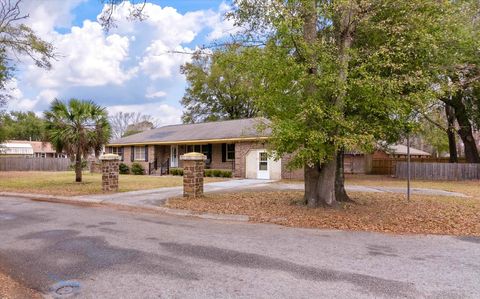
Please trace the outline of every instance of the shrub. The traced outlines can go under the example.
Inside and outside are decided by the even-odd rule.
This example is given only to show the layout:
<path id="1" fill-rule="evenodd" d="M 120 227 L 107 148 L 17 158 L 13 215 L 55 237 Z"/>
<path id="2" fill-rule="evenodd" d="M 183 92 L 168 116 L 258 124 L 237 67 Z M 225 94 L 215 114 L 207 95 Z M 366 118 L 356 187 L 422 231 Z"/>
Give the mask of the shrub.
<path id="1" fill-rule="evenodd" d="M 231 178 L 232 176 L 232 171 L 226 170 L 225 169 L 222 173 L 223 177 L 227 178 Z"/>
<path id="2" fill-rule="evenodd" d="M 135 175 L 144 175 L 144 168 L 141 164 L 137 163 L 133 163 L 131 166 L 131 173 Z"/>
<path id="3" fill-rule="evenodd" d="M 171 175 L 178 176 L 183 176 L 183 169 L 181 168 L 170 168 L 170 171 L 169 171 Z"/>
<path id="4" fill-rule="evenodd" d="M 129 174 L 130 172 L 130 168 L 128 167 L 129 166 L 123 163 L 120 163 L 119 166 L 119 173 L 122 174 Z"/>
<path id="5" fill-rule="evenodd" d="M 205 172 L 205 176 L 208 177 L 220 177 L 231 178 L 232 176 L 232 171 L 228 170 L 214 169 L 206 169 Z"/>

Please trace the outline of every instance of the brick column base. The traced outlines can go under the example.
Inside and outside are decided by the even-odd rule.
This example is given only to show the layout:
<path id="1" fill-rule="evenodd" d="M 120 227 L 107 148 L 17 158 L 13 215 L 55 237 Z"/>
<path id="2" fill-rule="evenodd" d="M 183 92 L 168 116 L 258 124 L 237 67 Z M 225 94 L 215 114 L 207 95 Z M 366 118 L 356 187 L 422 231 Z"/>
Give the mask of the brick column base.
<path id="1" fill-rule="evenodd" d="M 203 196 L 204 184 L 204 171 L 206 156 L 200 153 L 192 152 L 180 156 L 180 158 L 183 162 L 183 185 L 184 189 L 183 196 L 186 197 L 192 197 L 194 198 Z"/>
<path id="2" fill-rule="evenodd" d="M 119 187 L 118 180 L 119 182 L 119 162 L 120 156 L 113 154 L 107 154 L 100 157 L 102 173 L 102 190 L 105 192 L 114 191 L 118 191 Z"/>

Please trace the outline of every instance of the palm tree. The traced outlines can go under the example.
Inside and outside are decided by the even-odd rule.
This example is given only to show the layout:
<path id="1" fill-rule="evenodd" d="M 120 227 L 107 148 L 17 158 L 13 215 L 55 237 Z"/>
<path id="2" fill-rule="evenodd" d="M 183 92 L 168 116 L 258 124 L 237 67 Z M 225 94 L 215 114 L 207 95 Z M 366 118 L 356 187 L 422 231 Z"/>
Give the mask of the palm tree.
<path id="1" fill-rule="evenodd" d="M 75 164 L 76 182 L 82 182 L 82 158 L 86 158 L 93 151 L 97 157 L 101 151 L 104 144 L 107 143 L 111 135 L 111 130 L 106 109 L 98 105 L 91 101 L 84 101 L 76 99 L 72 99 L 67 103 L 55 99 L 52 103 L 49 111 L 44 112 L 46 123 L 46 136 L 58 152 L 65 151 L 70 157 L 75 158 Z"/>

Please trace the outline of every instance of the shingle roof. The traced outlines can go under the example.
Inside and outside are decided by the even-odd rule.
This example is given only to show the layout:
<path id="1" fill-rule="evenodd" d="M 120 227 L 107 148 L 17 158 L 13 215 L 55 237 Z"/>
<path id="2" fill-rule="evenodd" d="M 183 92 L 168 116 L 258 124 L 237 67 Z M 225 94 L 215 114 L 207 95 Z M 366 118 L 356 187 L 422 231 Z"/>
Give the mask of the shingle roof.
<path id="1" fill-rule="evenodd" d="M 245 119 L 222 121 L 202 123 L 192 124 L 172 125 L 146 131 L 112 141 L 110 145 L 140 144 L 147 143 L 173 143 L 220 140 L 251 139 L 266 137 L 270 135 L 270 130 L 258 131 L 259 125 L 269 122 L 262 118 L 252 118 L 250 119 Z"/>
<path id="2" fill-rule="evenodd" d="M 387 152 L 397 155 L 407 155 L 407 146 L 400 144 L 396 144 L 398 145 L 390 145 L 388 148 Z M 410 153 L 411 155 L 420 156 L 431 156 L 431 154 L 421 150 L 411 147 L 410 148 Z"/>

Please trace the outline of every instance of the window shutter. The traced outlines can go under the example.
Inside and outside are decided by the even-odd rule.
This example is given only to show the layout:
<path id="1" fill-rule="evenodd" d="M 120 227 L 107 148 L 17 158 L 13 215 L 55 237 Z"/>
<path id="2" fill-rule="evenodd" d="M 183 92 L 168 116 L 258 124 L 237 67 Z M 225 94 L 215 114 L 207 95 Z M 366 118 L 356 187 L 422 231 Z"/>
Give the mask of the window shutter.
<path id="1" fill-rule="evenodd" d="M 226 162 L 226 156 L 227 152 L 226 149 L 227 145 L 228 144 L 224 143 L 222 145 L 222 162 Z"/>
<path id="2" fill-rule="evenodd" d="M 135 161 L 134 160 L 134 153 L 135 147 L 133 146 L 131 146 L 131 162 Z"/>
<path id="3" fill-rule="evenodd" d="M 148 157 L 149 159 L 148 154 L 148 145 L 145 145 L 145 161 L 149 162 L 147 161 L 149 161 Z"/>
<path id="4" fill-rule="evenodd" d="M 210 159 L 208 160 L 212 161 L 212 144 L 208 144 L 207 147 L 207 159 Z"/>

